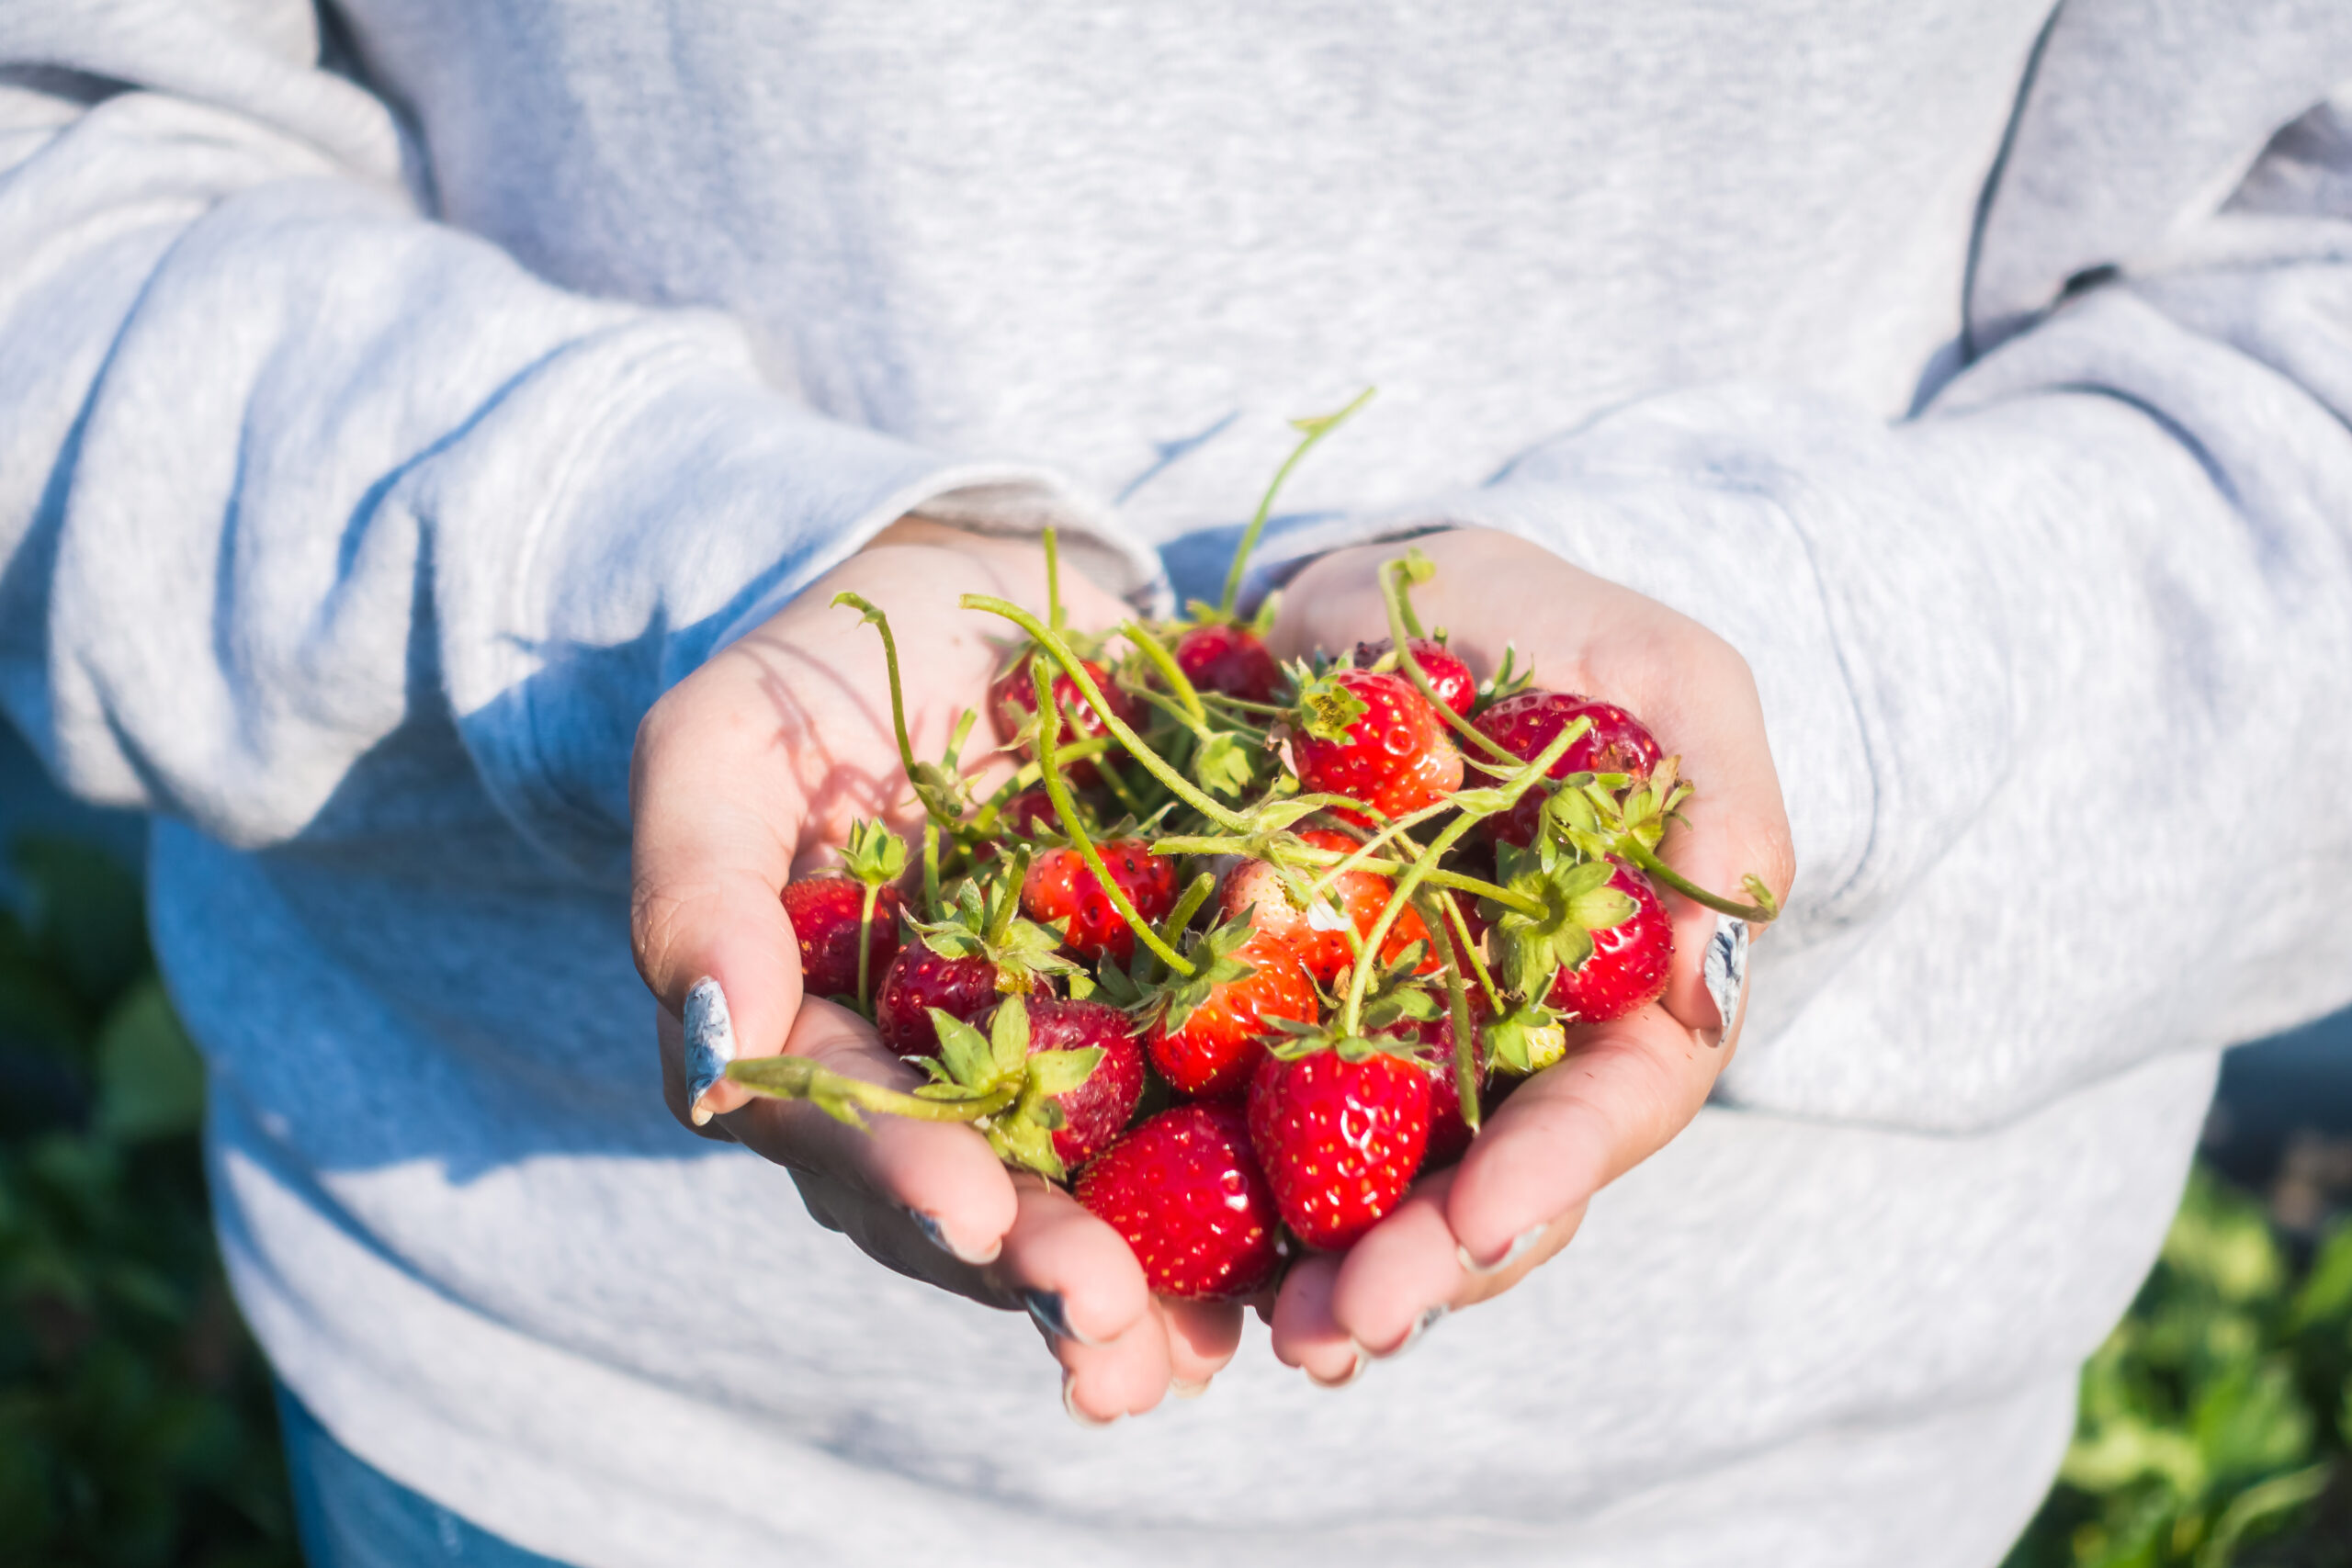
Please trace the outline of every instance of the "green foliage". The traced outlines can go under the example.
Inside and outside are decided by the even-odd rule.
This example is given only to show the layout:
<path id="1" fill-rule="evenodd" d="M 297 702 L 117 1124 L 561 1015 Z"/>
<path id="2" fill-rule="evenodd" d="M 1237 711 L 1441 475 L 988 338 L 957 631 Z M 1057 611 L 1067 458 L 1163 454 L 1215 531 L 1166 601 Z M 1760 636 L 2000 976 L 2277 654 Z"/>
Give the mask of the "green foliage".
<path id="1" fill-rule="evenodd" d="M 0 912 L 0 1562 L 86 1568 L 261 1568 L 297 1562 L 266 1372 L 229 1300 L 209 1232 L 197 1140 L 203 1072 L 151 969 L 136 881 L 99 851 L 51 840 L 18 846 L 19 910 Z"/>
<path id="2" fill-rule="evenodd" d="M 2053 1492 L 2009 1560 L 2009 1568 L 2212 1568 L 2231 1563 L 2300 1568 L 2352 1568 L 2352 1470 L 2345 1457 L 2352 1427 L 2352 1221 L 2339 1222 L 2300 1270 L 2256 1201 L 2200 1170 L 2195 1174 L 2157 1265 L 2130 1313 L 2083 1370 L 2077 1432 Z"/>

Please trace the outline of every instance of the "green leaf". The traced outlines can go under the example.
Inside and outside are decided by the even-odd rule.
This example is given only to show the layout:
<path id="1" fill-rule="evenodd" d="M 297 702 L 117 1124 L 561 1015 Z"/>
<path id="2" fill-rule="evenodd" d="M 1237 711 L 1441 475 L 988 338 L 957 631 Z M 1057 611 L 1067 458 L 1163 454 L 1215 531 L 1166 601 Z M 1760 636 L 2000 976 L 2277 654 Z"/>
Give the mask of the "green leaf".
<path id="1" fill-rule="evenodd" d="M 1031 1026 L 1025 1003 L 1019 994 L 1008 995 L 997 1008 L 991 1026 L 989 1040 L 995 1076 L 1001 1077 L 1019 1073 L 1028 1056 L 1031 1039 Z"/>
<path id="2" fill-rule="evenodd" d="M 1213 794 L 1238 799 L 1249 787 L 1253 775 L 1252 752 L 1239 736 L 1221 730 L 1210 735 L 1200 746 L 1193 763 L 1193 776 L 1203 788 Z"/>
<path id="3" fill-rule="evenodd" d="M 935 1007 L 927 1010 L 933 1022 L 941 1046 L 941 1055 L 954 1082 L 968 1087 L 986 1085 L 995 1077 L 992 1049 L 989 1041 L 969 1023 Z"/>
<path id="4" fill-rule="evenodd" d="M 159 983 L 151 976 L 136 983 L 102 1025 L 96 1046 L 98 1093 L 96 1124 L 102 1134 L 128 1143 L 192 1132 L 201 1123 L 204 1092 L 203 1064 L 182 1030 Z"/>
<path id="5" fill-rule="evenodd" d="M 1028 1057 L 1029 1091 L 1044 1098 L 1075 1091 L 1088 1080 L 1103 1055 L 1102 1047 L 1091 1046 L 1075 1050 L 1047 1050 Z"/>
<path id="6" fill-rule="evenodd" d="M 1568 902 L 1569 918 L 1587 931 L 1611 929 L 1633 918 L 1638 908 L 1632 897 L 1614 887 L 1604 886 L 1573 897 Z"/>

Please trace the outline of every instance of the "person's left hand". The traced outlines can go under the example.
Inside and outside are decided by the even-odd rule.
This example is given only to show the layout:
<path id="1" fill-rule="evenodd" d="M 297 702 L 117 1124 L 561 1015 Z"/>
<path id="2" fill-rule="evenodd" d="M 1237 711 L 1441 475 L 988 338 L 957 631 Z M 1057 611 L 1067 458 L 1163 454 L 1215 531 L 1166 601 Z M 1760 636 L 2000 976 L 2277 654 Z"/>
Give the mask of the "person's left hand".
<path id="1" fill-rule="evenodd" d="M 1398 1352 L 1442 1314 L 1498 1296 L 1569 1243 L 1593 1193 L 1666 1145 L 1694 1117 L 1732 1054 L 1744 1011 L 1744 987 L 1723 1018 L 1702 975 L 1702 960 L 1720 918 L 1713 911 L 1662 889 L 1674 925 L 1675 962 L 1662 999 L 1615 1023 L 1571 1028 L 1568 1056 L 1528 1080 L 1491 1115 L 1460 1165 L 1423 1179 L 1395 1210 L 1342 1256 L 1313 1255 L 1291 1269 L 1270 1312 L 1275 1355 L 1324 1384 L 1348 1382 L 1371 1360 Z M 1696 623 L 1510 535 L 1464 528 L 1415 541 L 1438 570 L 1413 596 L 1424 625 L 1450 627 L 1450 647 L 1482 678 L 1492 673 L 1510 640 L 1540 687 L 1616 702 L 1640 716 L 1697 788 L 1659 850 L 1671 867 L 1701 886 L 1735 897 L 1748 872 L 1784 899 L 1795 872 L 1789 829 L 1752 677 L 1740 655 Z M 1269 642 L 1284 660 L 1389 635 L 1375 572 L 1398 549 L 1379 545 L 1338 553 L 1315 563 L 1292 584 Z"/>

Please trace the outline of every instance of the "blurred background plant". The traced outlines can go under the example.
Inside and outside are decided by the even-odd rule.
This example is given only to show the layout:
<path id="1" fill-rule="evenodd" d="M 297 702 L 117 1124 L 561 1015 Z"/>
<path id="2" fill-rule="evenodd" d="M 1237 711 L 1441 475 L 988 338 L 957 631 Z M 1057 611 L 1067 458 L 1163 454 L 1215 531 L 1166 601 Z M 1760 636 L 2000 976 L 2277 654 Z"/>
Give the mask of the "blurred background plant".
<path id="1" fill-rule="evenodd" d="M 135 874 L 144 831 L 138 819 L 69 808 L 43 785 L 28 752 L 0 726 L 0 1565 L 50 1568 L 292 1568 L 299 1562 L 266 1371 L 228 1297 L 207 1220 L 198 1144 L 203 1075 L 154 975 Z M 2352 1013 L 2230 1055 L 2201 1161 L 2160 1259 L 2130 1314 L 2084 1371 L 2079 1429 L 2059 1481 L 2005 1568 L 2352 1568 Z"/>

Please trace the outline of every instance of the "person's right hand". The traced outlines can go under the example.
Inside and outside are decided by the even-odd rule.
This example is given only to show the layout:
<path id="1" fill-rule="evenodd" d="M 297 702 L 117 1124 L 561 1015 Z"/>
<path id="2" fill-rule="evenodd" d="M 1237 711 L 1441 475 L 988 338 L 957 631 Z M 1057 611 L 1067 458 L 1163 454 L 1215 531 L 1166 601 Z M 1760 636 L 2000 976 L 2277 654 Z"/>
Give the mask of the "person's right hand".
<path id="1" fill-rule="evenodd" d="M 802 994 L 797 945 L 779 895 L 786 880 L 829 863 L 854 819 L 881 818 L 910 838 L 920 829 L 896 749 L 882 648 L 874 629 L 832 599 L 846 589 L 888 612 L 899 644 L 909 728 L 918 759 L 937 758 L 961 708 L 983 714 L 966 750 L 967 765 L 992 743 L 984 694 L 997 661 L 997 622 L 956 606 L 960 594 L 985 592 L 1040 608 L 1046 603 L 1042 548 L 904 520 L 664 695 L 640 725 L 632 765 L 633 938 L 637 964 L 655 997 L 665 1091 L 673 1114 L 705 1135 L 733 1139 L 789 1170 L 813 1217 L 894 1269 L 996 1307 L 1030 1309 L 1064 1369 L 1064 1399 L 1075 1416 L 1097 1421 L 1149 1409 L 1170 1389 L 1194 1391 L 1228 1360 L 1239 1339 L 1239 1308 L 1155 1302 L 1126 1243 L 1057 1187 L 1004 1168 L 980 1134 L 967 1126 L 871 1116 L 863 1133 L 836 1122 L 809 1104 L 756 1098 L 722 1077 L 691 1104 L 683 1020 L 690 990 L 708 980 L 721 992 L 738 1058 L 790 1053 L 903 1090 L 921 1081 L 853 1011 Z M 1115 599 L 1065 571 L 1062 591 L 1073 626 L 1106 627 L 1128 613 Z"/>

